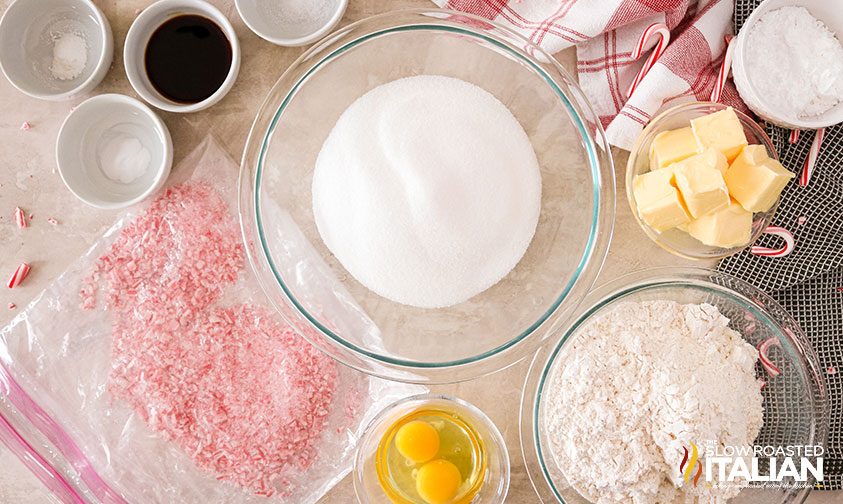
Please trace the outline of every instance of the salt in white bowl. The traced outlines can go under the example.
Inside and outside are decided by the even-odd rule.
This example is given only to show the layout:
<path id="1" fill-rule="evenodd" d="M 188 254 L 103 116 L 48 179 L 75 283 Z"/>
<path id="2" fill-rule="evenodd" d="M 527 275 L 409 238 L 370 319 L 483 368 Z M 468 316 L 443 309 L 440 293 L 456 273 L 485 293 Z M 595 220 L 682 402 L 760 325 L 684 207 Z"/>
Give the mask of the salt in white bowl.
<path id="1" fill-rule="evenodd" d="M 111 28 L 106 18 L 91 0 L 16 0 L 7 9 L 0 20 L 0 68 L 12 85 L 22 92 L 35 98 L 47 100 L 67 100 L 92 91 L 102 80 L 108 71 L 113 59 L 113 42 Z M 68 32 L 81 36 L 86 41 L 87 61 L 81 73 L 72 79 L 62 80 L 54 78 L 50 69 L 53 59 L 54 44 L 57 34 Z"/>
<path id="2" fill-rule="evenodd" d="M 169 175 L 173 159 L 173 144 L 167 127 L 151 109 L 137 99 L 118 94 L 104 94 L 88 99 L 78 106 L 67 116 L 59 131 L 56 148 L 56 159 L 61 178 L 70 191 L 84 202 L 96 208 L 109 209 L 123 208 L 141 201 L 161 188 Z M 131 182 L 126 184 L 108 178 L 100 167 L 98 152 L 102 152 L 104 134 L 115 130 L 137 138 L 150 155 L 150 160 L 144 174 Z"/>

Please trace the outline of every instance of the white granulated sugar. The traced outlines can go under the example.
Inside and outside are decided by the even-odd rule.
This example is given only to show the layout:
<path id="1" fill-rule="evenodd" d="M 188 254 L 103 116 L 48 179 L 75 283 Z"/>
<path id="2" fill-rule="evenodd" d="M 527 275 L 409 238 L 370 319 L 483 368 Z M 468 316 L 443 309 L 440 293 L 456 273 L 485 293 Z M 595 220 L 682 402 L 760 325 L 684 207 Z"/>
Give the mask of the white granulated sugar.
<path id="1" fill-rule="evenodd" d="M 370 290 L 395 302 L 425 308 L 441 308 L 461 303 L 494 285 L 512 270 L 524 254 L 535 232 L 541 207 L 541 178 L 537 158 L 525 131 L 506 106 L 482 88 L 454 78 L 427 75 L 404 78 L 377 87 L 359 98 L 344 112 L 329 135 L 317 159 L 312 185 L 314 218 L 324 243 L 351 275 Z"/>
<path id="2" fill-rule="evenodd" d="M 752 28 L 746 41 L 746 67 L 747 75 L 758 95 L 782 114 L 804 118 L 822 114 L 843 100 L 843 45 L 828 28 L 805 8 L 790 6 L 774 10 L 764 14 Z"/>
<path id="3" fill-rule="evenodd" d="M 119 131 L 107 131 L 98 144 L 97 157 L 100 168 L 103 173 L 108 179 L 125 184 L 130 184 L 145 174 L 151 161 L 151 153 L 141 142 L 138 138 Z"/>
<path id="4" fill-rule="evenodd" d="M 595 503 L 667 504 L 677 502 L 721 502 L 738 494 L 741 487 L 714 488 L 707 485 L 686 485 L 678 467 L 685 448 L 693 442 L 702 447 L 709 441 L 720 446 L 751 446 L 762 425 L 762 397 L 754 369 L 758 352 L 728 325 L 729 321 L 713 305 L 684 305 L 669 301 L 651 301 L 639 303 L 622 303 L 588 323 L 560 356 L 547 387 L 547 407 L 543 416 L 554 460 L 576 490 Z"/>
<path id="5" fill-rule="evenodd" d="M 257 0 L 257 10 L 267 24 L 271 27 L 271 32 L 289 37 L 300 37 L 305 36 L 319 29 L 326 24 L 337 9 L 338 0 Z"/>
<path id="6" fill-rule="evenodd" d="M 58 80 L 72 80 L 79 76 L 84 70 L 87 63 L 87 42 L 83 35 L 75 33 L 60 33 L 55 36 L 53 47 L 52 62 L 50 68 L 51 75 Z"/>

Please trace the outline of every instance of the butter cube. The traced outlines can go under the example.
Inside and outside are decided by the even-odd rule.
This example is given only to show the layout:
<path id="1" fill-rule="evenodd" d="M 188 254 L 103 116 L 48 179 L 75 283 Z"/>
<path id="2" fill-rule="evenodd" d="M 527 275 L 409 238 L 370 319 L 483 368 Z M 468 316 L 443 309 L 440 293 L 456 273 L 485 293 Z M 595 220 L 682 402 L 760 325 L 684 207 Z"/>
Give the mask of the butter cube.
<path id="1" fill-rule="evenodd" d="M 743 128 L 734 110 L 730 107 L 724 110 L 691 120 L 691 127 L 700 151 L 710 148 L 716 149 L 723 153 L 730 163 L 738 156 L 744 146 L 748 144 Z"/>
<path id="2" fill-rule="evenodd" d="M 727 248 L 738 247 L 748 244 L 750 240 L 752 227 L 752 213 L 745 210 L 739 203 L 732 201 L 728 206 L 699 218 L 688 224 L 688 230 L 689 234 L 706 245 Z"/>
<path id="3" fill-rule="evenodd" d="M 716 163 L 716 157 L 705 153 L 694 156 L 672 166 L 675 173 L 675 181 L 689 211 L 694 218 L 698 218 L 704 215 L 721 209 L 729 205 L 729 193 L 723 176 Z"/>
<path id="4" fill-rule="evenodd" d="M 677 130 L 664 131 L 656 135 L 650 147 L 650 163 L 651 169 L 662 169 L 673 163 L 680 161 L 700 152 L 698 146 L 697 141 L 690 127 L 676 129 Z"/>
<path id="5" fill-rule="evenodd" d="M 674 174 L 671 168 L 653 171 L 636 176 L 633 183 L 633 192 L 640 217 L 652 228 L 658 232 L 664 231 L 685 223 L 690 222 L 690 217 L 679 192 L 673 184 L 674 180 Z"/>
<path id="6" fill-rule="evenodd" d="M 795 175 L 775 160 L 770 158 L 765 147 L 761 145 L 748 145 L 734 161 L 727 172 L 725 178 L 730 194 L 737 201 L 749 212 L 764 212 L 770 209 L 777 200 L 787 184 Z"/>

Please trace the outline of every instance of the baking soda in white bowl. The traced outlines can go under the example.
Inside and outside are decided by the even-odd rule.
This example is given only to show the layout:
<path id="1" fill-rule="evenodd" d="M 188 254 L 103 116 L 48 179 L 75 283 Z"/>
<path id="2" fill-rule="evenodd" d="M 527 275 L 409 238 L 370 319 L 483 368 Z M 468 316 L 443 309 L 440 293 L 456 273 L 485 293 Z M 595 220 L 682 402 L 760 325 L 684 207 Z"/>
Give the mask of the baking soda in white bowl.
<path id="1" fill-rule="evenodd" d="M 380 86 L 364 94 L 343 113 L 326 140 L 316 162 L 312 185 L 314 218 L 324 243 L 350 274 L 366 287 L 391 301 L 423 308 L 441 308 L 461 303 L 496 284 L 514 268 L 528 248 L 535 232 L 541 208 L 541 177 L 537 158 L 526 132 L 503 103 L 478 86 L 450 77 L 424 75 L 400 79 Z"/>

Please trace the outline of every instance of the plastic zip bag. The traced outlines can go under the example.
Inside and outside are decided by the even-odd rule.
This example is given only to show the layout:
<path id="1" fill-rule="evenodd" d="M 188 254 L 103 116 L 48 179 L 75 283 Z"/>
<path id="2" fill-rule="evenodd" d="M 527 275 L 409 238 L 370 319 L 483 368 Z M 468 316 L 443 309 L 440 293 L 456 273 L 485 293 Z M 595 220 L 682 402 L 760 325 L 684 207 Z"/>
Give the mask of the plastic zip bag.
<path id="1" fill-rule="evenodd" d="M 328 360 L 291 331 L 267 304 L 245 261 L 234 214 L 237 168 L 210 136 L 178 166 L 171 179 L 176 185 L 144 207 L 129 211 L 82 257 L 0 332 L 0 437 L 62 502 L 208 503 L 315 502 L 351 470 L 354 447 L 368 421 L 384 407 L 398 398 L 426 390 L 422 387 L 394 383 L 367 376 Z M 369 328 L 348 296 L 348 310 L 339 313 L 337 323 Z M 323 277 L 327 269 L 314 264 L 314 272 L 333 289 L 335 280 Z"/>

